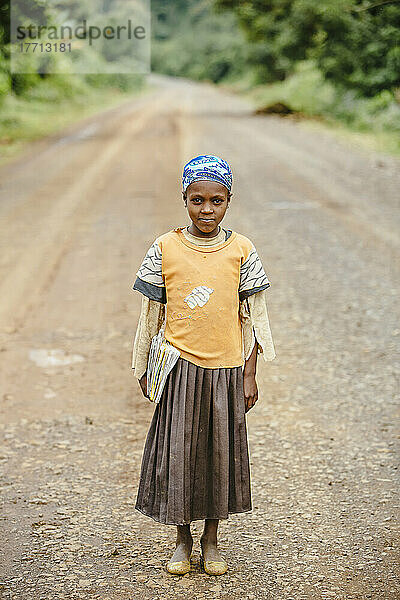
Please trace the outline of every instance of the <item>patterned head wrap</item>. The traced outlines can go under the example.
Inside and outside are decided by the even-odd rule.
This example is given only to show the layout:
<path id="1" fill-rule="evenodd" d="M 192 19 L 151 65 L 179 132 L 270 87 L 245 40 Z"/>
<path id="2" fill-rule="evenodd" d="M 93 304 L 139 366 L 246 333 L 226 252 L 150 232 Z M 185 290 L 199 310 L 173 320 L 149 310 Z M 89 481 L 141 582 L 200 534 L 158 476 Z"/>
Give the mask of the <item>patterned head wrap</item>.
<path id="1" fill-rule="evenodd" d="M 199 180 L 209 180 L 218 182 L 225 186 L 230 192 L 232 184 L 232 172 L 227 162 L 219 157 L 212 155 L 200 155 L 191 159 L 184 167 L 183 172 L 182 183 L 183 191 L 186 191 L 187 187 L 193 182 Z"/>

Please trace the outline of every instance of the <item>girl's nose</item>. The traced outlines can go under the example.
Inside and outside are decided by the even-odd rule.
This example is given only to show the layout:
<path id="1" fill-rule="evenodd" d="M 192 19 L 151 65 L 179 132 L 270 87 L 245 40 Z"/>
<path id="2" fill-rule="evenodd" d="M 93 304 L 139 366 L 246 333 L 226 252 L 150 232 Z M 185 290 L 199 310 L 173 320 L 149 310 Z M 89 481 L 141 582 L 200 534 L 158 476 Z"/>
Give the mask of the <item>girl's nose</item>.
<path id="1" fill-rule="evenodd" d="M 202 208 L 201 212 L 203 213 L 207 213 L 208 214 L 213 212 L 213 207 L 210 205 L 204 205 Z"/>

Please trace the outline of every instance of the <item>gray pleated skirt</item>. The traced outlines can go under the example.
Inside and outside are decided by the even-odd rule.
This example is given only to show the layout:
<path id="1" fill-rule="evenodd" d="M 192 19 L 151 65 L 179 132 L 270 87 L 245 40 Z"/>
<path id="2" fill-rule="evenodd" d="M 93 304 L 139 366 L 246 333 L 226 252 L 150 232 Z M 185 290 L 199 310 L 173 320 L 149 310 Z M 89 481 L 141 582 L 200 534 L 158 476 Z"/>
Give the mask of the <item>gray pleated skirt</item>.
<path id="1" fill-rule="evenodd" d="M 201 519 L 227 519 L 229 514 L 245 512 L 252 510 L 251 497 L 249 456 L 244 401 L 242 367 L 213 369 L 199 367 L 180 357 L 167 379 L 160 403 L 156 405 L 144 447 L 139 484 L 135 508 L 146 515 L 163 524 L 182 525 Z"/>

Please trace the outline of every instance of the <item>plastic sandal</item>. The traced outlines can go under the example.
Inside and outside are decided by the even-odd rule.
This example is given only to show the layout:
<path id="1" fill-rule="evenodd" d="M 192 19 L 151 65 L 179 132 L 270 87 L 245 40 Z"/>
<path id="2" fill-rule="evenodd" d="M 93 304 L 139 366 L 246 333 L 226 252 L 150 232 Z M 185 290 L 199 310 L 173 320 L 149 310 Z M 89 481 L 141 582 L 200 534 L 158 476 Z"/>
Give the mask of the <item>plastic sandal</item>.
<path id="1" fill-rule="evenodd" d="M 166 567 L 168 572 L 172 574 L 179 575 L 183 575 L 189 572 L 190 572 L 191 566 L 190 559 L 188 560 L 179 561 L 173 562 L 169 562 Z"/>
<path id="2" fill-rule="evenodd" d="M 205 560 L 202 554 L 200 555 L 201 563 L 205 572 L 210 575 L 221 575 L 225 573 L 228 569 L 228 565 L 225 560 L 221 561 Z"/>

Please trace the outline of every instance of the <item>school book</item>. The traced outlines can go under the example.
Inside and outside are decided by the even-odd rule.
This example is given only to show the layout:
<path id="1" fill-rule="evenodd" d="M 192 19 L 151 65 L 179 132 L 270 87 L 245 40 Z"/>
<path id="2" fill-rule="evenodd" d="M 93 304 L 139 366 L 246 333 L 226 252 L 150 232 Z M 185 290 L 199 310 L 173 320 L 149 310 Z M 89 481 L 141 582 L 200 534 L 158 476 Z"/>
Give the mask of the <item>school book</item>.
<path id="1" fill-rule="evenodd" d="M 157 404 L 160 401 L 167 377 L 176 363 L 181 353 L 164 338 L 164 329 L 161 329 L 157 335 L 152 338 L 149 354 L 147 369 L 147 392 L 149 399 Z"/>

